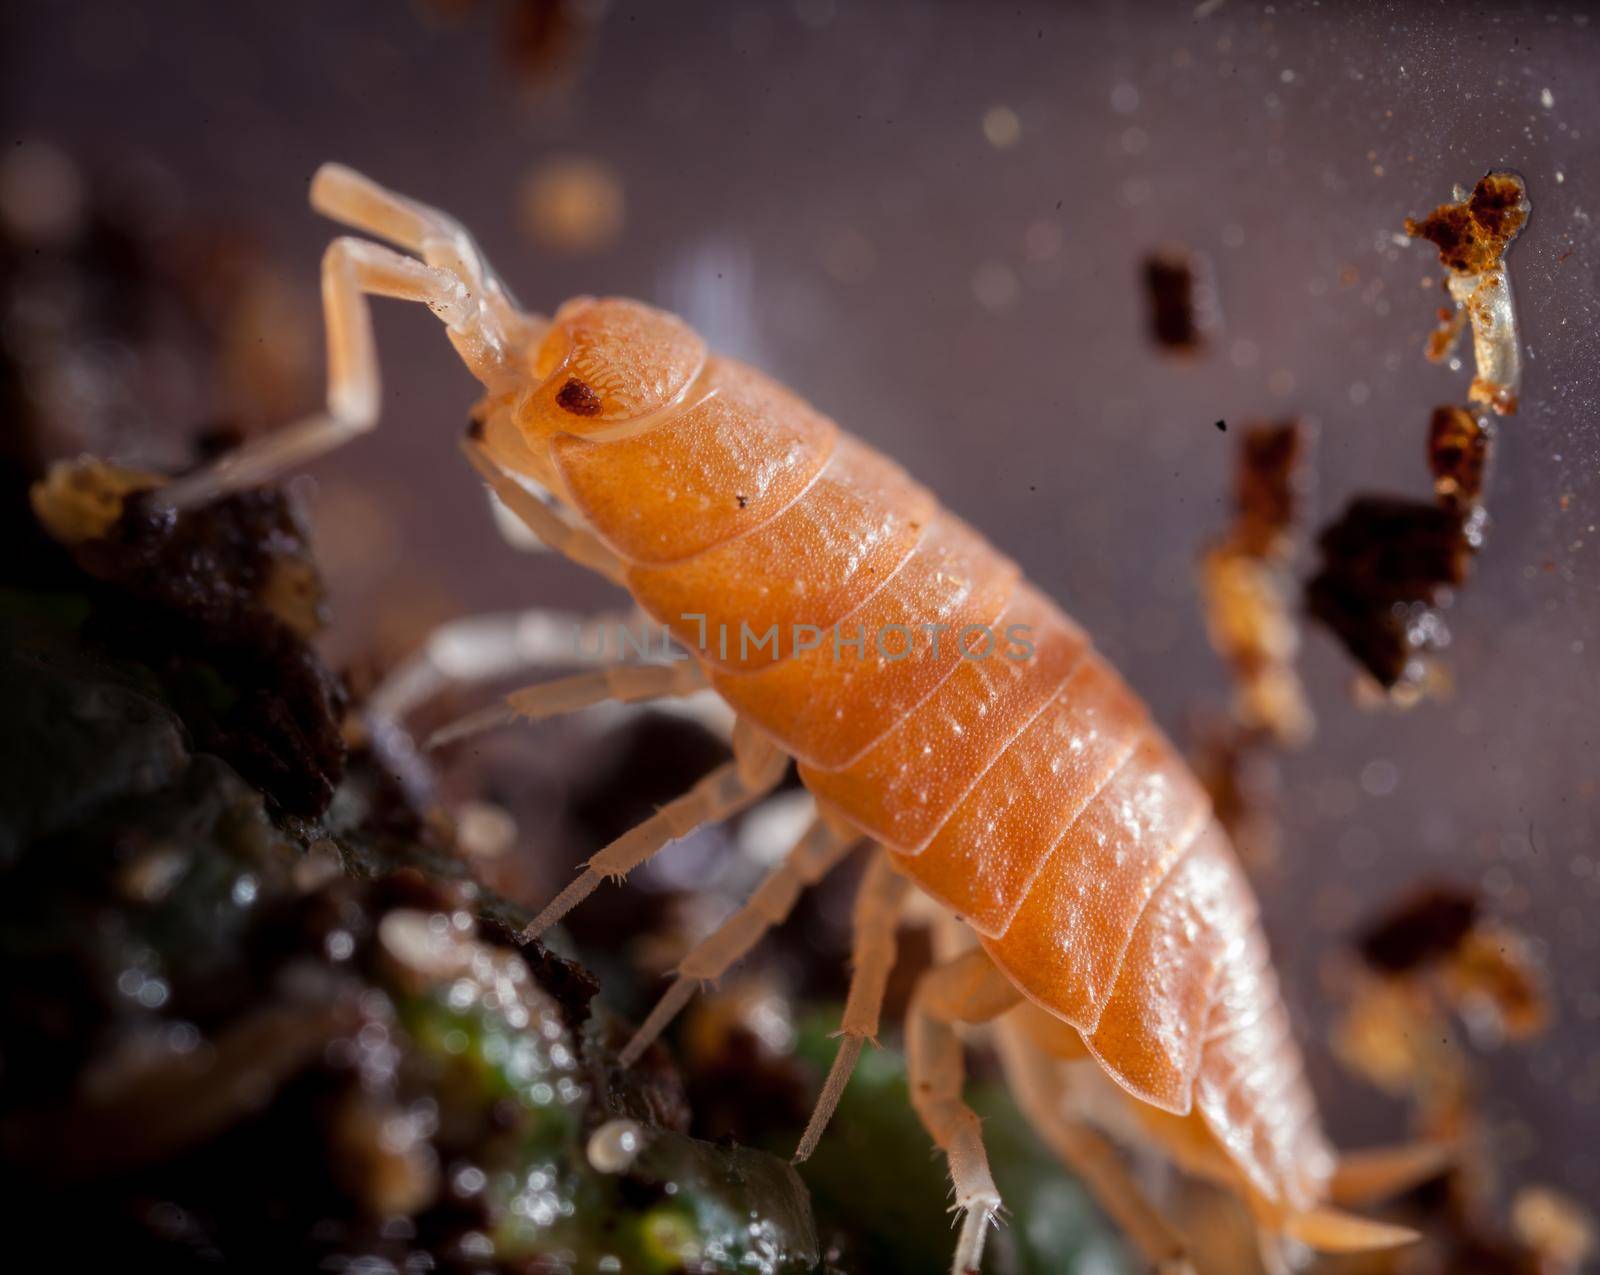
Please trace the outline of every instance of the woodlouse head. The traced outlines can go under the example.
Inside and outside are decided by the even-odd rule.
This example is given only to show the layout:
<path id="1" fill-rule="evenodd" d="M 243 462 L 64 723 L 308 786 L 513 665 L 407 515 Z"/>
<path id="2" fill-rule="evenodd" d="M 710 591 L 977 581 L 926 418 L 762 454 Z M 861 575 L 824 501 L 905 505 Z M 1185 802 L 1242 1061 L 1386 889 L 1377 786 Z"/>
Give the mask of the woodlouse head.
<path id="1" fill-rule="evenodd" d="M 530 441 L 562 433 L 584 435 L 631 421 L 673 403 L 698 375 L 707 353 L 703 341 L 677 317 L 638 302 L 624 299 L 576 298 L 561 306 L 535 356 L 536 385 L 517 406 L 517 422 Z"/>

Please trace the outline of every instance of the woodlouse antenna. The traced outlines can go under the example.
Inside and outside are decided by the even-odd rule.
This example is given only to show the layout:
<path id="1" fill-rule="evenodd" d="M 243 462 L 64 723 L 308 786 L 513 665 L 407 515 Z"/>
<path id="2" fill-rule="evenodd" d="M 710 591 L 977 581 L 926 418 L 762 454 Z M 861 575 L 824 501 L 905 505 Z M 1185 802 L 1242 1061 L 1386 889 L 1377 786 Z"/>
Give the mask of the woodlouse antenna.
<path id="1" fill-rule="evenodd" d="M 150 499 L 177 510 L 197 506 L 237 490 L 263 483 L 333 450 L 377 425 L 380 401 L 380 381 L 368 297 L 383 296 L 425 304 L 446 326 L 450 341 L 469 368 L 490 390 L 503 389 L 517 376 L 512 353 L 542 329 L 543 321 L 522 317 L 468 235 L 452 217 L 387 190 L 340 164 L 324 164 L 312 179 L 312 205 L 330 217 L 418 253 L 422 262 L 371 241 L 346 236 L 336 239 L 323 255 L 322 294 L 327 342 L 326 410 L 253 440 L 198 471 L 156 490 Z"/>

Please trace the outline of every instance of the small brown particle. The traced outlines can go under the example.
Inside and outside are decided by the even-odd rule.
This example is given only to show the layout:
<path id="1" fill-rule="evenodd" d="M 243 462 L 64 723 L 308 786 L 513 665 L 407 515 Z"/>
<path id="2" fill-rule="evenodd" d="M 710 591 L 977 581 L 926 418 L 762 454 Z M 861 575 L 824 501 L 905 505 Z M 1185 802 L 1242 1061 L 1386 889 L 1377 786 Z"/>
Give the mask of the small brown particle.
<path id="1" fill-rule="evenodd" d="M 1303 742 L 1313 725 L 1293 666 L 1298 643 L 1296 623 L 1287 601 L 1287 564 L 1293 553 L 1293 531 L 1303 486 L 1304 432 L 1298 422 L 1249 426 L 1240 435 L 1233 524 L 1206 548 L 1197 567 L 1208 632 L 1213 648 L 1228 661 L 1235 682 L 1234 723 L 1251 737 L 1261 735 L 1283 746 Z"/>
<path id="2" fill-rule="evenodd" d="M 1385 690 L 1420 683 L 1427 670 L 1419 655 L 1442 646 L 1449 636 L 1436 609 L 1445 588 L 1463 583 L 1473 549 L 1474 520 L 1460 510 L 1388 497 L 1359 496 L 1319 538 L 1323 566 L 1305 587 L 1309 613 L 1336 634 L 1352 655 Z"/>
<path id="3" fill-rule="evenodd" d="M 1207 330 L 1215 325 L 1214 304 L 1205 261 L 1183 247 L 1171 246 L 1152 253 L 1145 259 L 1142 269 L 1152 339 L 1158 346 L 1173 352 L 1196 353 L 1204 346 Z"/>
<path id="4" fill-rule="evenodd" d="M 575 415 L 589 417 L 597 415 L 602 409 L 601 399 L 594 389 L 584 382 L 575 378 L 569 378 L 561 388 L 557 395 L 557 403 L 564 410 Z"/>
<path id="5" fill-rule="evenodd" d="M 1450 508 L 1466 510 L 1477 504 L 1481 498 L 1491 444 L 1490 433 L 1465 409 L 1451 404 L 1434 409 L 1429 425 L 1428 454 L 1436 494 L 1441 502 Z"/>
<path id="6" fill-rule="evenodd" d="M 1359 950 L 1368 964 L 1385 973 L 1396 974 L 1412 970 L 1450 955 L 1460 946 L 1477 920 L 1479 903 L 1474 893 L 1453 885 L 1435 885 L 1414 894 L 1367 930 L 1359 941 Z"/>

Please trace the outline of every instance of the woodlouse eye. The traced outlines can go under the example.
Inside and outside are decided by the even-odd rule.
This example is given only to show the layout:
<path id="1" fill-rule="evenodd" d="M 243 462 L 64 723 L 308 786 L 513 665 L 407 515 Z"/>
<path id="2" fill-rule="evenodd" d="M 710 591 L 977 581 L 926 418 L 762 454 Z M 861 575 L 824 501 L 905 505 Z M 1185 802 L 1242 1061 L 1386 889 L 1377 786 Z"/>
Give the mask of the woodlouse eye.
<path id="1" fill-rule="evenodd" d="M 595 416 L 601 411 L 602 405 L 599 395 L 587 383 L 572 377 L 566 381 L 556 396 L 556 401 L 561 408 L 572 414 L 586 417 Z"/>

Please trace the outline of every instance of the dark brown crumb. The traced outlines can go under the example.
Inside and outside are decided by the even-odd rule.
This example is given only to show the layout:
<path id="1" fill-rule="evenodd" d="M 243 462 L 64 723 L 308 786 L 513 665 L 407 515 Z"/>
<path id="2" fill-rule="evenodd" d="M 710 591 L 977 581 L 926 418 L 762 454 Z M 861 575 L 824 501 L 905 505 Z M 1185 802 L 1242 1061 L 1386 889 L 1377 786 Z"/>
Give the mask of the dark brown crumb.
<path id="1" fill-rule="evenodd" d="M 1448 956 L 1457 949 L 1478 919 L 1478 901 L 1473 893 L 1452 883 L 1424 887 L 1369 927 L 1358 941 L 1358 948 L 1365 962 L 1388 975 L 1406 972 Z"/>
<path id="2" fill-rule="evenodd" d="M 1291 588 L 1285 571 L 1294 549 L 1293 535 L 1303 491 L 1304 432 L 1298 421 L 1247 427 L 1240 436 L 1235 485 L 1234 522 L 1203 551 L 1198 568 L 1202 602 L 1212 647 L 1228 662 L 1234 681 L 1233 723 L 1250 740 L 1294 745 L 1308 738 L 1313 722 L 1293 664 L 1298 645 L 1297 623 L 1287 599 Z"/>
<path id="3" fill-rule="evenodd" d="M 602 410 L 602 403 L 598 394 L 587 383 L 572 377 L 561 388 L 557 395 L 557 403 L 564 410 L 575 415 L 589 417 L 597 415 Z"/>
<path id="4" fill-rule="evenodd" d="M 1478 504 L 1482 496 L 1485 474 L 1491 450 L 1491 434 L 1468 410 L 1451 404 L 1435 408 L 1430 422 L 1428 446 L 1430 468 L 1433 474 L 1436 496 L 1448 507 L 1465 510 Z"/>
<path id="5" fill-rule="evenodd" d="M 1172 351 L 1195 353 L 1204 345 L 1204 330 L 1210 324 L 1203 293 L 1207 290 L 1199 276 L 1201 267 L 1192 253 L 1182 247 L 1167 247 L 1151 253 L 1144 261 L 1142 269 L 1152 339 L 1159 346 Z"/>
<path id="6" fill-rule="evenodd" d="M 1463 583 L 1472 551 L 1472 522 L 1459 511 L 1405 499 L 1369 496 L 1357 498 L 1319 539 L 1323 565 L 1306 587 L 1307 610 L 1339 637 L 1351 654 L 1385 690 L 1419 682 L 1424 670 L 1418 656 L 1445 644 L 1449 634 L 1435 608 L 1442 601 L 1443 589 Z"/>
<path id="7" fill-rule="evenodd" d="M 1305 488 L 1304 465 L 1306 445 L 1305 431 L 1298 420 L 1250 427 L 1242 437 L 1235 484 L 1236 534 L 1242 546 L 1258 556 L 1277 555 L 1285 549 L 1284 538 L 1298 521 Z"/>
<path id="8" fill-rule="evenodd" d="M 1524 183 L 1511 173 L 1490 173 L 1479 181 L 1466 201 L 1440 206 L 1422 220 L 1407 218 L 1404 224 L 1407 235 L 1428 240 L 1438 248 L 1441 261 L 1448 268 L 1462 274 L 1479 274 L 1495 266 L 1527 219 Z"/>

